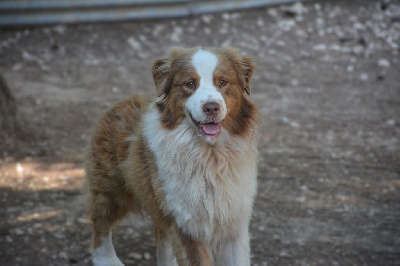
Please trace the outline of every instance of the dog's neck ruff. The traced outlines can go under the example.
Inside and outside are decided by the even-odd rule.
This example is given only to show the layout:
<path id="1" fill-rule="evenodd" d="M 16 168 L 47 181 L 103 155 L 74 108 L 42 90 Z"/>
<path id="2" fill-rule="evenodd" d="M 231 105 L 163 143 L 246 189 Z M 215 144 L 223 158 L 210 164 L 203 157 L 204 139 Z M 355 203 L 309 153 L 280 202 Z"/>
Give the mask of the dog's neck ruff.
<path id="1" fill-rule="evenodd" d="M 196 131 L 186 120 L 173 130 L 164 129 L 161 124 L 158 110 L 151 104 L 148 113 L 144 116 L 143 133 L 150 149 L 154 155 L 158 171 L 158 177 L 161 181 L 165 192 L 167 205 L 163 211 L 168 215 L 172 214 L 176 220 L 177 226 L 197 239 L 211 239 L 216 232 L 218 226 L 220 235 L 224 233 L 222 228 L 227 227 L 226 231 L 233 230 L 227 226 L 233 220 L 241 220 L 245 217 L 250 217 L 250 212 L 256 188 L 256 177 L 257 173 L 256 160 L 257 155 L 255 134 L 250 134 L 248 138 L 236 136 L 230 136 L 228 132 L 223 129 L 217 143 L 210 145 L 198 136 Z M 243 221 L 244 225 L 249 221 Z M 242 226 L 238 224 L 234 226 Z"/>

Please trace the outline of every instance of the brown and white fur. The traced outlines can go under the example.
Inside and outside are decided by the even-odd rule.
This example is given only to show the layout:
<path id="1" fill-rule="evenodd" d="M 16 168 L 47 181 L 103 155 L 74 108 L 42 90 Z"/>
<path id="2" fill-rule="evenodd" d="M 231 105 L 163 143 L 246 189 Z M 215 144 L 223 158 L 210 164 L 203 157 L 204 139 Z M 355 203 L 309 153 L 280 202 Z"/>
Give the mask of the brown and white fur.
<path id="1" fill-rule="evenodd" d="M 88 149 L 86 166 L 89 196 L 89 211 L 93 226 L 93 265 L 123 265 L 116 255 L 111 238 L 111 227 L 129 213 L 146 213 L 153 221 L 156 233 L 158 265 L 218 265 L 243 266 L 250 265 L 250 253 L 248 228 L 256 189 L 257 164 L 257 144 L 259 129 L 258 110 L 245 94 L 250 94 L 250 82 L 254 67 L 251 59 L 230 48 L 173 48 L 167 57 L 155 61 L 152 71 L 159 97 L 152 100 L 136 96 L 119 103 L 104 115 L 99 124 Z"/>

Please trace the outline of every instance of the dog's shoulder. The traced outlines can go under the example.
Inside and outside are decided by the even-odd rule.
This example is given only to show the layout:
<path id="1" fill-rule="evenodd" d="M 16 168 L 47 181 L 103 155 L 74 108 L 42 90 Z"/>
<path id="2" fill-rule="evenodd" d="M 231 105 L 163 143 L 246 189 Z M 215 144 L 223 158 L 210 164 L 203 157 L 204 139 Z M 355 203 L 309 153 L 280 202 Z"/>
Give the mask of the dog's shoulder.
<path id="1" fill-rule="evenodd" d="M 96 151 L 97 156 L 102 157 L 107 161 L 118 164 L 125 160 L 127 155 L 127 150 L 129 147 L 131 141 L 140 137 L 142 120 L 143 115 L 146 111 L 151 100 L 140 96 L 134 96 L 118 103 L 103 115 L 96 129 L 91 141 L 91 149 Z"/>

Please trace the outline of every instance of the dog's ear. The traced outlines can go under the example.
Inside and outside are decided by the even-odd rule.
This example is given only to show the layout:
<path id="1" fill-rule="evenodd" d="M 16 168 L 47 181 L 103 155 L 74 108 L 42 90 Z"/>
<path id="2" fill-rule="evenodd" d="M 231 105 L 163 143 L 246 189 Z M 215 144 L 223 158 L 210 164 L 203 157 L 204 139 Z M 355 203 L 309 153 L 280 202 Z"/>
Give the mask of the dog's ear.
<path id="1" fill-rule="evenodd" d="M 226 53 L 227 53 L 229 59 L 233 64 L 235 67 L 235 72 L 238 78 L 240 85 L 245 92 L 249 95 L 251 94 L 251 90 L 250 85 L 251 80 L 255 67 L 253 63 L 252 57 L 248 56 L 244 56 L 240 54 L 240 53 L 237 49 L 233 48 L 224 48 Z"/>
<path id="2" fill-rule="evenodd" d="M 250 83 L 255 67 L 252 58 L 248 56 L 242 56 L 241 61 L 241 63 L 239 67 L 240 69 L 239 80 L 241 84 L 242 87 L 249 96 L 251 93 Z"/>
<path id="3" fill-rule="evenodd" d="M 166 58 L 156 59 L 153 65 L 152 70 L 153 78 L 155 83 L 157 96 L 159 96 L 169 91 L 167 82 L 170 74 L 170 64 L 169 59 Z"/>

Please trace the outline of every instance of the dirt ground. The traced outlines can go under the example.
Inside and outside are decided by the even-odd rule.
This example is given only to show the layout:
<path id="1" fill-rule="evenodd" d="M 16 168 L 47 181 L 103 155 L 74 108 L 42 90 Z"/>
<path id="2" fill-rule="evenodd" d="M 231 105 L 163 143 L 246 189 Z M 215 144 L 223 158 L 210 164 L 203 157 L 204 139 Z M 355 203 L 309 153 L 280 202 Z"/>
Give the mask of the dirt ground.
<path id="1" fill-rule="evenodd" d="M 263 113 L 263 136 L 260 148 L 259 185 L 251 226 L 252 265 L 400 265 L 400 64 L 399 60 L 400 20 L 400 1 L 335 1 L 306 2 L 294 9 L 275 7 L 170 20 L 81 25 L 64 25 L 0 31 L 0 68 L 19 105 L 19 111 L 31 133 L 23 139 L 9 135 L 0 140 L 0 265 L 90 265 L 90 245 L 91 229 L 84 210 L 84 202 L 81 198 L 83 182 L 83 154 L 95 125 L 102 113 L 118 101 L 135 94 L 154 95 L 155 91 L 150 71 L 153 60 L 165 54 L 171 46 L 233 46 L 254 57 L 257 66 L 252 85 L 252 98 Z M 139 217 L 129 217 L 114 231 L 113 238 L 118 255 L 126 265 L 156 265 L 155 244 L 150 221 Z"/>

